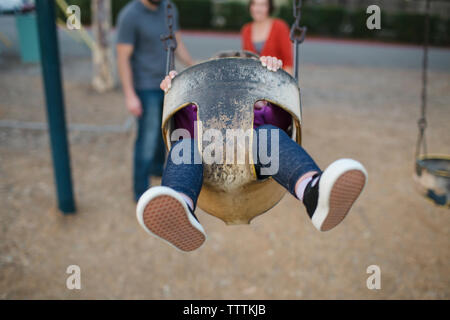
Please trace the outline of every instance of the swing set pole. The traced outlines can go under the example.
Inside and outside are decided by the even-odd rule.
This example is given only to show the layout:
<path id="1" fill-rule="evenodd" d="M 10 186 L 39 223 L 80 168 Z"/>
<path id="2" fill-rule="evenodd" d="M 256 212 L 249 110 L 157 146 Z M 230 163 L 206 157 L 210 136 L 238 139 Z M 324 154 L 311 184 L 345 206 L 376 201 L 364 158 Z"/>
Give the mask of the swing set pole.
<path id="1" fill-rule="evenodd" d="M 75 212 L 75 205 L 73 193 L 68 143 L 65 116 L 63 92 L 61 82 L 60 62 L 59 58 L 57 33 L 55 21 L 55 16 L 54 1 L 42 0 L 36 0 L 37 20 L 40 45 L 42 72 L 45 91 L 47 115 L 54 172 L 57 194 L 58 206 L 62 213 L 67 214 Z"/>

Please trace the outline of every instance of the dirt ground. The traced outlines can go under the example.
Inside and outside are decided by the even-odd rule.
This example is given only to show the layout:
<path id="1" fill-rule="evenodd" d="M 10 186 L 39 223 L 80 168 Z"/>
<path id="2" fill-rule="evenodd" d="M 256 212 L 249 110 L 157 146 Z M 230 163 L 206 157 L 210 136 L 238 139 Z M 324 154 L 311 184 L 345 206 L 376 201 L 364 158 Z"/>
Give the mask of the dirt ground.
<path id="1" fill-rule="evenodd" d="M 131 162 L 135 128 L 124 133 L 70 132 L 70 146 L 77 211 L 77 215 L 63 216 L 56 209 L 52 165 L 47 131 L 0 127 L 0 299 L 7 299 L 267 299 L 450 299 L 450 217 L 448 209 L 436 207 L 416 193 L 412 179 L 413 162 L 420 94 L 420 71 L 414 70 L 307 65 L 302 67 L 304 145 L 322 168 L 341 156 L 359 159 L 367 168 L 369 175 L 368 185 L 345 221 L 337 228 L 325 233 L 316 231 L 300 203 L 289 194 L 271 211 L 257 218 L 248 226 L 229 226 L 198 209 L 198 217 L 208 233 L 207 243 L 197 252 L 183 254 L 146 234 L 137 224 L 131 190 Z M 64 75 L 67 118 L 70 123 L 97 124 L 122 124 L 128 117 L 120 90 L 103 95 L 95 94 L 89 87 L 89 60 L 79 59 L 65 63 Z M 40 68 L 23 66 L 13 59 L 0 73 L 0 119 L 43 122 L 45 118 Z M 450 153 L 450 73 L 434 72 L 430 74 L 428 147 L 435 153 Z M 82 290 L 66 289 L 66 268 L 73 264 L 80 266 Z M 368 290 L 366 268 L 374 264 L 381 268 L 381 290 Z"/>

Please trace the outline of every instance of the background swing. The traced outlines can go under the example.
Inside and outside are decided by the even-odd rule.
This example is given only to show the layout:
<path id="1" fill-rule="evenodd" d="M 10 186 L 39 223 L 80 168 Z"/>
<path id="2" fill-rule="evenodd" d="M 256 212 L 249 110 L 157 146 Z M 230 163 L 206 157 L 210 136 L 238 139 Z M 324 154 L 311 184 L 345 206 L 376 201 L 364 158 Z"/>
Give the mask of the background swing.
<path id="1" fill-rule="evenodd" d="M 435 204 L 450 207 L 450 155 L 438 155 L 428 154 L 426 145 L 425 132 L 427 124 L 426 118 L 427 96 L 427 87 L 428 55 L 430 8 L 430 0 L 426 0 L 426 9 L 424 33 L 422 76 L 421 114 L 421 116 L 418 121 L 419 133 L 416 147 L 415 160 L 415 170 L 414 177 L 418 190 Z M 424 152 L 421 154 L 421 149 Z"/>
<path id="2" fill-rule="evenodd" d="M 300 91 L 298 83 L 298 46 L 305 39 L 306 27 L 300 27 L 301 9 L 302 1 L 294 1 L 294 14 L 295 20 L 291 29 L 290 39 L 294 44 L 294 78 L 282 69 L 275 73 L 263 68 L 260 61 L 253 58 L 233 57 L 211 59 L 186 69 L 177 75 L 173 81 L 171 90 L 165 94 L 162 124 L 163 137 L 167 148 L 171 146 L 171 134 L 174 128 L 173 115 L 188 104 L 195 103 L 198 108 L 198 120 L 202 122 L 203 130 L 212 129 L 220 130 L 224 136 L 227 129 L 253 130 L 253 110 L 255 102 L 259 100 L 268 100 L 291 114 L 292 123 L 289 134 L 294 141 L 301 145 L 301 110 Z M 245 162 L 247 164 L 204 164 L 204 182 L 198 201 L 199 207 L 208 213 L 221 219 L 227 224 L 248 224 L 255 217 L 269 210 L 281 200 L 286 191 L 271 178 L 258 180 L 253 164 Z M 167 51 L 166 75 L 174 68 L 174 52 L 177 46 L 173 31 L 173 20 L 172 5 L 167 1 L 166 8 L 166 20 L 169 34 L 161 37 Z M 200 134 L 198 138 L 200 150 L 204 149 Z M 242 144 L 236 147 L 247 149 Z M 251 160 L 251 152 L 246 155 Z"/>

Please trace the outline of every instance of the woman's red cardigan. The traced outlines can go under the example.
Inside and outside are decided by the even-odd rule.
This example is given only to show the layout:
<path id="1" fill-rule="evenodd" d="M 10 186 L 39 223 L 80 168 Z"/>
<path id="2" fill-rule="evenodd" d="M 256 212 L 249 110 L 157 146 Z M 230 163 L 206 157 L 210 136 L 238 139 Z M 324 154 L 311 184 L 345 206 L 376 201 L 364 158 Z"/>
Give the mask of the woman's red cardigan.
<path id="1" fill-rule="evenodd" d="M 273 23 L 268 37 L 265 42 L 262 50 L 259 56 L 274 56 L 283 61 L 283 67 L 293 67 L 293 61 L 292 44 L 290 40 L 290 31 L 288 26 L 282 19 L 273 19 Z M 247 23 L 241 28 L 242 49 L 256 53 L 257 53 L 254 47 L 251 39 L 252 29 L 252 23 Z"/>

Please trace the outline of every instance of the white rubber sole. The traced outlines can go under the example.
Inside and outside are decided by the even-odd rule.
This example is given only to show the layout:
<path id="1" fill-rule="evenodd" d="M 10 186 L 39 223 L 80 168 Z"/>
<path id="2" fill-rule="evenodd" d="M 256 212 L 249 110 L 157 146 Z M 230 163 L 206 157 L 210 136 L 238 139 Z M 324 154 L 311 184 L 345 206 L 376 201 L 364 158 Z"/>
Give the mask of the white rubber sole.
<path id="1" fill-rule="evenodd" d="M 157 186 L 149 189 L 141 196 L 137 204 L 136 213 L 138 222 L 146 232 L 155 237 L 184 252 L 192 251 L 202 246 L 206 239 L 206 233 L 201 225 L 190 212 L 185 201 L 179 193 L 170 188 L 162 186 Z"/>
<path id="2" fill-rule="evenodd" d="M 322 175 L 319 181 L 319 194 L 317 207 L 312 217 L 312 224 L 320 231 L 327 231 L 338 225 L 346 216 L 355 201 L 362 191 L 366 183 L 368 174 L 363 165 L 357 161 L 350 159 L 339 159 L 328 166 Z"/>

